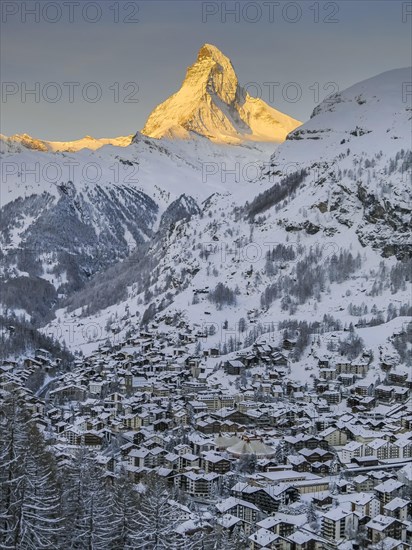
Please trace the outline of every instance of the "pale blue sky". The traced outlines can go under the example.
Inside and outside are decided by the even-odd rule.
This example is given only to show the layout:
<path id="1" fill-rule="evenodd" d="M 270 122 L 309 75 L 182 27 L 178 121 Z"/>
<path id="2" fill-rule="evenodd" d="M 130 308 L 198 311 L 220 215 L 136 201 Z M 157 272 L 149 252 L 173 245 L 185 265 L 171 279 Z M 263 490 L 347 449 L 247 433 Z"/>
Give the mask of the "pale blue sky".
<path id="1" fill-rule="evenodd" d="M 70 12 L 66 2 L 40 1 L 39 23 L 29 13 L 23 22 L 24 8 L 33 8 L 36 3 L 2 0 L 1 76 L 3 84 L 0 132 L 4 134 L 25 133 L 48 140 L 72 140 L 88 134 L 96 137 L 126 135 L 141 129 L 151 109 L 179 88 L 187 67 L 194 62 L 198 50 L 204 42 L 213 43 L 231 58 L 241 84 L 254 83 L 249 92 L 261 91 L 263 99 L 272 106 L 303 121 L 307 119 L 318 101 L 337 88 L 341 89 L 386 70 L 411 65 L 411 31 L 412 15 L 405 14 L 402 22 L 402 10 L 409 11 L 410 2 L 382 0 L 319 2 L 308 0 L 297 2 L 272 2 L 272 21 L 267 2 L 226 2 L 226 6 L 240 10 L 240 22 L 228 13 L 225 22 L 222 2 L 156 0 L 129 2 L 77 0 L 82 6 L 72 6 L 74 21 L 70 22 Z M 90 82 L 96 82 L 103 96 L 93 104 L 82 97 L 81 89 Z M 90 4 L 86 19 L 100 18 L 92 4 L 99 4 L 102 18 L 94 23 L 85 20 L 81 13 L 84 4 Z M 38 82 L 39 101 L 29 94 L 24 103 L 24 88 L 33 89 Z M 81 86 L 73 88 L 73 102 L 69 102 L 69 87 L 65 82 L 79 82 Z M 61 5 L 61 20 L 54 23 L 49 22 L 58 15 L 55 4 Z M 92 84 L 86 91 L 92 100 L 97 88 Z M 63 96 L 55 103 L 48 101 L 60 90 Z M 8 15 L 12 3 L 18 5 L 18 13 Z M 128 93 L 139 102 L 123 102 Z M 319 8 L 319 22 L 315 22 L 314 6 Z M 119 83 L 119 101 L 115 102 L 116 82 Z M 270 97 L 268 83 L 280 83 L 271 87 L 275 97 Z M 120 22 L 113 22 L 116 4 Z M 334 23 L 323 22 L 327 17 L 338 20 Z M 126 16 L 139 22 L 122 22 Z M 331 82 L 335 84 L 324 91 L 323 86 Z M 205 10 L 218 13 L 205 16 Z M 247 3 L 249 11 L 241 13 Z M 294 102 L 297 92 L 302 96 Z M 58 86 L 47 86 L 52 81 Z"/>

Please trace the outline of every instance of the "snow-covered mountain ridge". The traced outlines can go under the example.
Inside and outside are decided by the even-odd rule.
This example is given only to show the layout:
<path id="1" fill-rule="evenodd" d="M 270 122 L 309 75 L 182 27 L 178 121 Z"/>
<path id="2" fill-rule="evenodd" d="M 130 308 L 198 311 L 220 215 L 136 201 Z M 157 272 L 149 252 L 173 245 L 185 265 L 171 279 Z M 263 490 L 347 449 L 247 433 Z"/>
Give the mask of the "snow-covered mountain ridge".
<path id="1" fill-rule="evenodd" d="M 112 138 L 95 138 L 88 135 L 80 139 L 71 141 L 50 141 L 34 138 L 26 134 L 15 134 L 8 137 L 0 133 L 0 151 L 21 152 L 21 147 L 28 149 L 46 152 L 75 152 L 84 149 L 96 150 L 106 145 L 112 145 L 121 147 L 125 147 L 129 145 L 133 136 L 123 136 Z"/>

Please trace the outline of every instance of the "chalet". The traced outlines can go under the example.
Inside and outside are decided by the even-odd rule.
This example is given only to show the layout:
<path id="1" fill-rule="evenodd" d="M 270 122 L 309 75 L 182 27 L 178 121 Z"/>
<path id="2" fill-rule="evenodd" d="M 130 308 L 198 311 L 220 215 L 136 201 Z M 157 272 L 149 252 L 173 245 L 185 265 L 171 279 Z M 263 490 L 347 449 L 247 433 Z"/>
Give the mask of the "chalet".
<path id="1" fill-rule="evenodd" d="M 115 354 L 114 358 L 118 360 L 124 361 L 125 360 L 129 360 L 133 359 L 138 352 L 138 348 L 130 347 L 125 347 L 120 350 Z"/>
<path id="2" fill-rule="evenodd" d="M 269 514 L 277 512 L 280 506 L 290 504 L 299 500 L 299 494 L 296 488 L 289 484 L 285 483 L 273 484 L 263 487 L 250 485 L 246 483 L 237 483 L 231 490 L 231 494 L 235 497 L 253 503 L 261 510 Z"/>
<path id="3" fill-rule="evenodd" d="M 296 436 L 286 436 L 284 439 L 287 445 L 294 449 L 295 451 L 299 451 L 305 448 L 308 449 L 315 449 L 319 447 L 325 449 L 328 447 L 328 443 L 321 437 L 310 435 L 306 435 L 301 433 Z"/>
<path id="4" fill-rule="evenodd" d="M 228 459 L 212 451 L 202 452 L 201 462 L 202 466 L 206 473 L 212 472 L 222 474 L 229 472 L 231 468 L 231 461 Z"/>
<path id="5" fill-rule="evenodd" d="M 184 455 L 180 455 L 179 458 L 179 469 L 194 468 L 199 468 L 200 464 L 200 457 L 192 453 L 185 453 Z M 219 473 L 221 472 L 216 472 Z"/>
<path id="6" fill-rule="evenodd" d="M 357 375 L 361 377 L 365 377 L 368 371 L 368 362 L 364 360 L 359 360 L 355 361 L 351 361 L 350 368 L 348 374 L 352 374 Z"/>
<path id="7" fill-rule="evenodd" d="M 204 350 L 203 353 L 204 357 L 217 357 L 220 355 L 220 351 L 219 348 L 209 348 L 208 350 Z"/>
<path id="8" fill-rule="evenodd" d="M 315 385 L 316 393 L 318 394 L 322 394 L 322 396 L 324 392 L 328 390 L 329 386 L 328 382 L 326 381 L 315 380 Z"/>
<path id="9" fill-rule="evenodd" d="M 248 353 L 246 354 L 242 354 L 240 358 L 245 367 L 249 367 L 257 365 L 259 362 L 259 358 L 253 353 Z"/>
<path id="10" fill-rule="evenodd" d="M 175 470 L 179 469 L 180 463 L 180 456 L 177 454 L 170 452 L 164 456 L 164 466 L 169 469 L 174 470 Z"/>
<path id="11" fill-rule="evenodd" d="M 296 345 L 297 341 L 296 339 L 288 338 L 284 338 L 283 343 L 283 345 L 282 343 L 284 349 L 289 350 L 293 349 Z"/>
<path id="12" fill-rule="evenodd" d="M 184 364 L 186 367 L 195 368 L 199 367 L 199 366 L 201 363 L 202 359 L 201 357 L 196 355 L 197 356 L 189 356 L 184 360 Z"/>
<path id="13" fill-rule="evenodd" d="M 356 382 L 357 378 L 357 376 L 353 374 L 340 374 L 337 378 L 339 382 L 341 382 L 343 386 L 347 387 L 351 386 Z"/>
<path id="14" fill-rule="evenodd" d="M 283 389 L 281 385 L 276 384 L 272 384 L 271 387 L 271 395 L 276 398 L 280 398 L 283 397 Z"/>
<path id="15" fill-rule="evenodd" d="M 325 476 L 330 474 L 331 472 L 331 467 L 332 461 L 326 461 L 324 462 L 315 462 L 311 464 L 311 471 L 315 474 L 317 474 Z"/>
<path id="16" fill-rule="evenodd" d="M 380 500 L 382 507 L 383 511 L 383 507 L 396 497 L 400 496 L 401 489 L 405 486 L 403 483 L 397 480 L 389 479 L 384 482 L 376 486 L 375 487 L 375 491 L 379 500 Z"/>
<path id="17" fill-rule="evenodd" d="M 369 540 L 374 544 L 379 543 L 383 538 L 390 537 L 398 541 L 406 541 L 406 524 L 395 518 L 390 516 L 378 515 L 369 521 L 366 525 Z"/>
<path id="18" fill-rule="evenodd" d="M 96 448 L 100 449 L 104 441 L 104 433 L 93 430 L 87 431 L 80 431 L 74 427 L 66 429 L 63 433 L 65 437 L 70 444 L 78 446 L 85 446 L 90 449 L 94 449 Z"/>
<path id="19" fill-rule="evenodd" d="M 374 482 L 373 481 L 369 476 L 365 475 L 359 475 L 352 478 L 352 484 L 356 492 L 370 491 L 372 490 L 374 486 Z"/>
<path id="20" fill-rule="evenodd" d="M 224 364 L 224 368 L 227 374 L 234 375 L 240 375 L 245 369 L 245 365 L 239 360 L 229 360 Z"/>
<path id="21" fill-rule="evenodd" d="M 192 472 L 185 472 L 175 477 L 175 485 L 192 496 L 197 497 L 209 497 L 214 488 L 217 484 L 220 478 L 219 474 L 215 473 L 208 473 L 204 474 Z"/>
<path id="22" fill-rule="evenodd" d="M 29 396 L 26 398 L 26 402 L 27 410 L 33 415 L 37 415 L 44 416 L 45 408 L 45 402 L 42 400 L 34 396 Z"/>
<path id="23" fill-rule="evenodd" d="M 286 356 L 282 353 L 278 352 L 276 352 L 272 354 L 270 363 L 275 366 L 285 366 L 288 364 L 288 360 Z"/>
<path id="24" fill-rule="evenodd" d="M 390 447 L 390 457 L 393 458 L 409 459 L 412 458 L 412 440 L 404 438 L 400 438 L 393 442 L 394 443 Z"/>
<path id="25" fill-rule="evenodd" d="M 336 390 L 328 390 L 324 392 L 323 392 L 322 396 L 326 401 L 329 404 L 339 404 L 341 401 L 342 397 L 340 392 Z"/>
<path id="26" fill-rule="evenodd" d="M 179 332 L 178 335 L 179 341 L 185 344 L 192 343 L 196 342 L 197 338 L 193 333 L 192 335 L 189 331 L 187 332 Z"/>
<path id="27" fill-rule="evenodd" d="M 351 362 L 346 360 L 340 359 L 336 362 L 336 369 L 338 374 L 342 374 L 343 373 L 345 374 L 349 374 L 351 369 Z"/>
<path id="28" fill-rule="evenodd" d="M 306 448 L 299 451 L 299 452 L 308 462 L 312 464 L 315 462 L 326 462 L 334 459 L 334 454 L 330 451 L 319 448 L 313 449 L 306 449 Z"/>
<path id="29" fill-rule="evenodd" d="M 180 456 L 182 456 L 187 453 L 190 453 L 191 451 L 192 450 L 190 445 L 186 444 L 179 444 L 174 447 L 174 452 Z"/>
<path id="30" fill-rule="evenodd" d="M 154 471 L 158 477 L 164 481 L 168 486 L 172 487 L 174 484 L 174 480 L 175 472 L 171 469 L 163 467 L 158 467 L 154 469 Z"/>
<path id="31" fill-rule="evenodd" d="M 395 402 L 406 402 L 409 397 L 410 393 L 410 392 L 409 388 L 405 387 L 399 387 L 395 386 L 394 389 L 394 396 Z"/>
<path id="32" fill-rule="evenodd" d="M 157 432 L 164 432 L 170 428 L 171 426 L 171 420 L 161 419 L 156 421 L 153 424 L 154 430 Z"/>
<path id="33" fill-rule="evenodd" d="M 285 537 L 286 545 L 287 545 L 294 550 L 320 550 L 324 548 L 326 549 L 325 542 L 319 537 L 305 530 L 298 530 Z M 284 547 L 288 549 L 288 546 Z"/>
<path id="34" fill-rule="evenodd" d="M 136 467 L 129 464 L 126 467 L 126 471 L 128 476 L 132 481 L 134 483 L 138 483 L 144 479 L 151 471 L 149 468 L 141 467 Z"/>
<path id="35" fill-rule="evenodd" d="M 347 435 L 344 431 L 332 426 L 319 433 L 319 437 L 322 437 L 326 441 L 328 445 L 335 446 L 341 446 L 347 444 Z"/>
<path id="36" fill-rule="evenodd" d="M 376 401 L 374 397 L 359 397 L 349 396 L 347 400 L 347 405 L 351 408 L 353 413 L 364 413 L 369 410 L 373 409 L 376 405 Z"/>
<path id="37" fill-rule="evenodd" d="M 375 396 L 377 400 L 383 403 L 389 403 L 393 401 L 395 396 L 395 387 L 393 386 L 388 386 L 380 385 L 375 388 Z"/>
<path id="38" fill-rule="evenodd" d="M 394 367 L 394 361 L 390 359 L 381 359 L 380 362 L 380 367 L 383 371 L 388 372 Z"/>
<path id="39" fill-rule="evenodd" d="M 212 418 L 222 421 L 228 421 L 233 422 L 237 424 L 241 424 L 245 425 L 253 423 L 250 416 L 236 409 L 224 408 L 225 409 L 220 409 L 216 411 L 212 414 Z"/>
<path id="40" fill-rule="evenodd" d="M 207 411 L 208 408 L 206 403 L 202 401 L 198 400 L 193 400 L 188 402 L 187 407 L 190 414 L 194 415 Z"/>
<path id="41" fill-rule="evenodd" d="M 304 456 L 294 455 L 289 455 L 287 458 L 287 463 L 291 465 L 293 469 L 294 470 L 298 472 L 307 472 L 311 471 L 311 465 L 306 459 Z"/>
<path id="42" fill-rule="evenodd" d="M 407 430 L 412 430 L 412 414 L 407 414 L 409 415 L 404 415 L 401 420 L 401 427 Z"/>
<path id="43" fill-rule="evenodd" d="M 260 512 L 259 508 L 253 504 L 238 498 L 233 497 L 229 497 L 216 505 L 216 509 L 219 514 L 225 514 L 229 513 L 243 520 L 246 532 L 250 532 L 251 524 L 254 524 L 257 520 L 259 516 Z"/>
<path id="44" fill-rule="evenodd" d="M 174 422 L 178 425 L 187 425 L 188 423 L 188 417 L 187 413 L 185 409 L 180 409 L 178 410 L 173 412 L 173 418 Z"/>
<path id="45" fill-rule="evenodd" d="M 405 388 L 408 377 L 408 372 L 394 371 L 396 372 L 391 372 L 387 374 L 387 380 L 390 385 L 395 385 L 404 386 Z"/>
<path id="46" fill-rule="evenodd" d="M 31 357 L 28 357 L 24 359 L 23 362 L 24 367 L 28 368 L 30 367 L 41 368 L 43 365 L 44 364 L 40 361 L 36 359 Z"/>
<path id="47" fill-rule="evenodd" d="M 300 514 L 294 515 L 283 513 L 278 513 L 274 516 L 270 516 L 258 522 L 256 526 L 266 529 L 283 537 L 287 537 L 296 531 L 300 527 L 304 525 L 307 521 L 307 514 Z"/>
<path id="48" fill-rule="evenodd" d="M 81 440 L 81 444 L 90 449 L 96 448 L 96 447 L 100 449 L 104 441 L 104 437 L 103 433 L 95 430 L 91 430 L 83 433 Z"/>
<path id="49" fill-rule="evenodd" d="M 401 521 L 406 521 L 411 512 L 412 506 L 411 501 L 399 497 L 395 497 L 383 507 L 384 514 L 391 517 L 395 518 Z"/>
<path id="50" fill-rule="evenodd" d="M 335 380 L 337 377 L 337 372 L 335 368 L 324 368 L 320 370 L 320 378 L 323 380 L 329 381 L 330 380 Z"/>
<path id="51" fill-rule="evenodd" d="M 199 434 L 192 434 L 189 439 L 193 448 L 194 453 L 200 455 L 202 452 L 214 450 L 216 445 L 213 439 L 204 438 Z"/>
<path id="52" fill-rule="evenodd" d="M 258 550 L 263 549 L 263 550 L 280 548 L 282 543 L 282 538 L 278 535 L 269 530 L 262 528 L 260 528 L 248 537 L 248 540 L 250 544 L 249 548 L 252 550 Z M 284 539 L 283 542 L 287 542 Z"/>

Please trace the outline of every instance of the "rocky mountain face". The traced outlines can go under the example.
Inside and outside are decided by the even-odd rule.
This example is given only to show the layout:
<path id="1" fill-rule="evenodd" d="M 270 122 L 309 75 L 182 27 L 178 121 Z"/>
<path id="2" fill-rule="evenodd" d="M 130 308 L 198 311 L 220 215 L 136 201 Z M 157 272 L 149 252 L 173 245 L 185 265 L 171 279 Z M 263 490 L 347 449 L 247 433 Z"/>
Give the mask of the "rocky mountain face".
<path id="1" fill-rule="evenodd" d="M 166 231 L 172 231 L 176 223 L 181 222 L 186 222 L 190 220 L 192 216 L 201 214 L 201 210 L 195 200 L 191 196 L 183 195 L 171 203 L 161 217 L 158 232 L 161 237 Z"/>
<path id="2" fill-rule="evenodd" d="M 217 143 L 239 143 L 247 141 L 259 141 L 282 142 L 288 133 L 302 123 L 272 108 L 260 99 L 251 97 L 239 84 L 238 79 L 231 62 L 219 49 L 212 45 L 206 43 L 199 51 L 196 62 L 188 68 L 180 90 L 153 110 L 141 133 L 154 138 L 190 139 L 197 135 L 204 136 Z"/>

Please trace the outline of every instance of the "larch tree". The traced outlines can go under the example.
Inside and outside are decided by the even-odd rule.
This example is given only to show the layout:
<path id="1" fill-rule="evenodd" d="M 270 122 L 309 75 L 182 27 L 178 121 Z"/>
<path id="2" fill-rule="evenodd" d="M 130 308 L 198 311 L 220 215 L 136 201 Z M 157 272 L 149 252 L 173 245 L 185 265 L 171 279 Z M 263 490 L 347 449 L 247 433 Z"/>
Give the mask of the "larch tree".
<path id="1" fill-rule="evenodd" d="M 176 528 L 182 520 L 182 515 L 178 507 L 175 502 L 171 502 L 171 496 L 166 486 L 154 477 L 149 477 L 148 480 L 145 493 L 141 496 L 140 505 L 137 515 L 139 524 L 140 538 L 136 545 L 135 549 L 156 550 L 177 550 L 186 547 L 184 539 L 176 533 Z"/>

